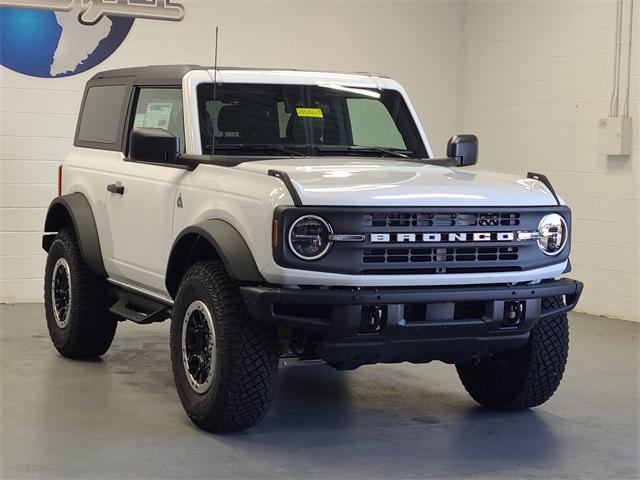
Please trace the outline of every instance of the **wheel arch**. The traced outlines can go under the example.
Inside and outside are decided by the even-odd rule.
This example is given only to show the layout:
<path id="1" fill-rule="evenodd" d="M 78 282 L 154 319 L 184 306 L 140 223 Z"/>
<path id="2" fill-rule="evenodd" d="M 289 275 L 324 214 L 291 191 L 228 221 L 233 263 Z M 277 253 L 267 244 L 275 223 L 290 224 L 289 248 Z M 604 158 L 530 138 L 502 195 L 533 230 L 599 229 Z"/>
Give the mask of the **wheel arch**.
<path id="1" fill-rule="evenodd" d="M 74 230 L 79 246 L 82 257 L 90 270 L 97 274 L 107 276 L 103 261 L 96 223 L 91 207 L 87 199 L 83 194 L 77 192 L 55 198 L 51 203 L 46 214 L 42 246 L 44 250 L 48 252 L 55 237 L 51 232 L 58 232 L 63 229 L 70 228 Z"/>
<path id="2" fill-rule="evenodd" d="M 212 219 L 186 228 L 179 234 L 174 242 L 169 255 L 165 278 L 165 285 L 170 295 L 175 297 L 181 280 L 189 266 L 200 260 L 215 259 L 221 260 L 230 276 L 235 279 L 242 282 L 261 283 L 265 281 L 260 273 L 250 250 L 244 239 L 237 229 L 227 222 L 220 219 Z"/>

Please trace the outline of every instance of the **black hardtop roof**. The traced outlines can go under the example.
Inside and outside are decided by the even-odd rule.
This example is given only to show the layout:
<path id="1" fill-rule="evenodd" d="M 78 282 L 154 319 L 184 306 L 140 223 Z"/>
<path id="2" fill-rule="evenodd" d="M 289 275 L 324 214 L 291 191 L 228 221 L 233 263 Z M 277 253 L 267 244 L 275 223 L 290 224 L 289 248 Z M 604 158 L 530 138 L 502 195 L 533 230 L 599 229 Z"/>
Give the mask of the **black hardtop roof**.
<path id="1" fill-rule="evenodd" d="M 213 67 L 196 65 L 183 64 L 181 65 L 155 65 L 117 69 L 100 72 L 93 76 L 90 81 L 114 79 L 127 79 L 128 82 L 141 83 L 148 82 L 152 83 L 169 82 L 176 84 L 181 82 L 184 75 L 193 70 L 204 70 L 213 69 Z M 307 70 L 287 68 L 255 68 L 233 67 L 224 67 L 218 66 L 218 71 L 227 70 L 278 71 L 316 71 L 314 70 Z M 360 75 L 385 77 L 383 75 L 361 72 L 333 72 L 336 73 L 348 73 Z"/>
<path id="2" fill-rule="evenodd" d="M 114 79 L 125 78 L 130 81 L 135 80 L 141 81 L 148 80 L 152 80 L 156 81 L 163 80 L 175 82 L 180 82 L 185 75 L 190 71 L 204 69 L 204 67 L 196 65 L 151 65 L 153 66 L 134 67 L 110 70 L 99 72 L 91 78 L 91 81 L 95 80 Z"/>

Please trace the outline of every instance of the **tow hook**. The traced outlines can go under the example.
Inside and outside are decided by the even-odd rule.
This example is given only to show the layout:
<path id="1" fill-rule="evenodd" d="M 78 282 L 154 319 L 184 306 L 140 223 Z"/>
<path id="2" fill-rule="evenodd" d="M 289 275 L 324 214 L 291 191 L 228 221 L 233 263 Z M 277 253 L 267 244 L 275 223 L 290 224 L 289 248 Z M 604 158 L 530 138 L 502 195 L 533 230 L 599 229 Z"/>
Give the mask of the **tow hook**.
<path id="1" fill-rule="evenodd" d="M 518 327 L 524 318 L 525 310 L 525 302 L 521 301 L 507 301 L 504 305 L 504 313 L 502 327 Z"/>
<path id="2" fill-rule="evenodd" d="M 367 334 L 380 332 L 385 327 L 387 312 L 387 307 L 383 305 L 369 305 L 362 307 L 361 321 L 360 326 L 359 333 L 363 333 Z"/>

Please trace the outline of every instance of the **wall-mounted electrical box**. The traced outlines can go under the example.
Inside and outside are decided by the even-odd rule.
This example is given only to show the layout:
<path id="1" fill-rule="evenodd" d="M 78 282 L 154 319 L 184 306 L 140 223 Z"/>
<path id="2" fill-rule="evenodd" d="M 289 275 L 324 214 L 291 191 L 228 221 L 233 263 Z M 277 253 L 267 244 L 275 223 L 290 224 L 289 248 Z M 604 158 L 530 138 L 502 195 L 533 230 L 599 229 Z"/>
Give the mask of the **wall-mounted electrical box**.
<path id="1" fill-rule="evenodd" d="M 630 117 L 610 117 L 599 120 L 599 141 L 598 150 L 600 154 L 607 155 L 631 155 L 631 132 L 632 122 Z"/>

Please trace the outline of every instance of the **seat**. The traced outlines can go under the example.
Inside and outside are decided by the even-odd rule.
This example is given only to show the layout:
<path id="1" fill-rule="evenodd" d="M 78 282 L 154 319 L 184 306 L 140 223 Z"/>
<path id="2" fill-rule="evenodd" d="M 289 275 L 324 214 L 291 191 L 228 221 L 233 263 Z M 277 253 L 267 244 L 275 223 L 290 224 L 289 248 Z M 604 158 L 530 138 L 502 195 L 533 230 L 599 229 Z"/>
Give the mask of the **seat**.
<path id="1" fill-rule="evenodd" d="M 230 141 L 235 143 L 239 142 L 240 131 L 242 130 L 242 116 L 239 108 L 235 105 L 226 105 L 220 109 L 217 120 L 217 129 L 222 133 L 222 137 L 215 138 L 217 142 L 224 143 Z"/>
<path id="2" fill-rule="evenodd" d="M 288 121 L 286 132 L 287 137 L 289 141 L 295 144 L 308 144 L 308 139 L 312 139 L 313 143 L 322 143 L 321 141 L 324 131 L 324 119 L 315 117 L 300 117 L 295 110 L 294 110 Z"/>
<path id="3" fill-rule="evenodd" d="M 275 112 L 257 103 L 246 102 L 233 105 L 227 105 L 221 108 L 217 121 L 218 123 L 218 129 L 223 135 L 219 140 L 236 143 L 259 144 L 263 143 L 276 144 L 280 142 L 277 116 Z M 237 135 L 228 135 L 235 132 Z"/>

